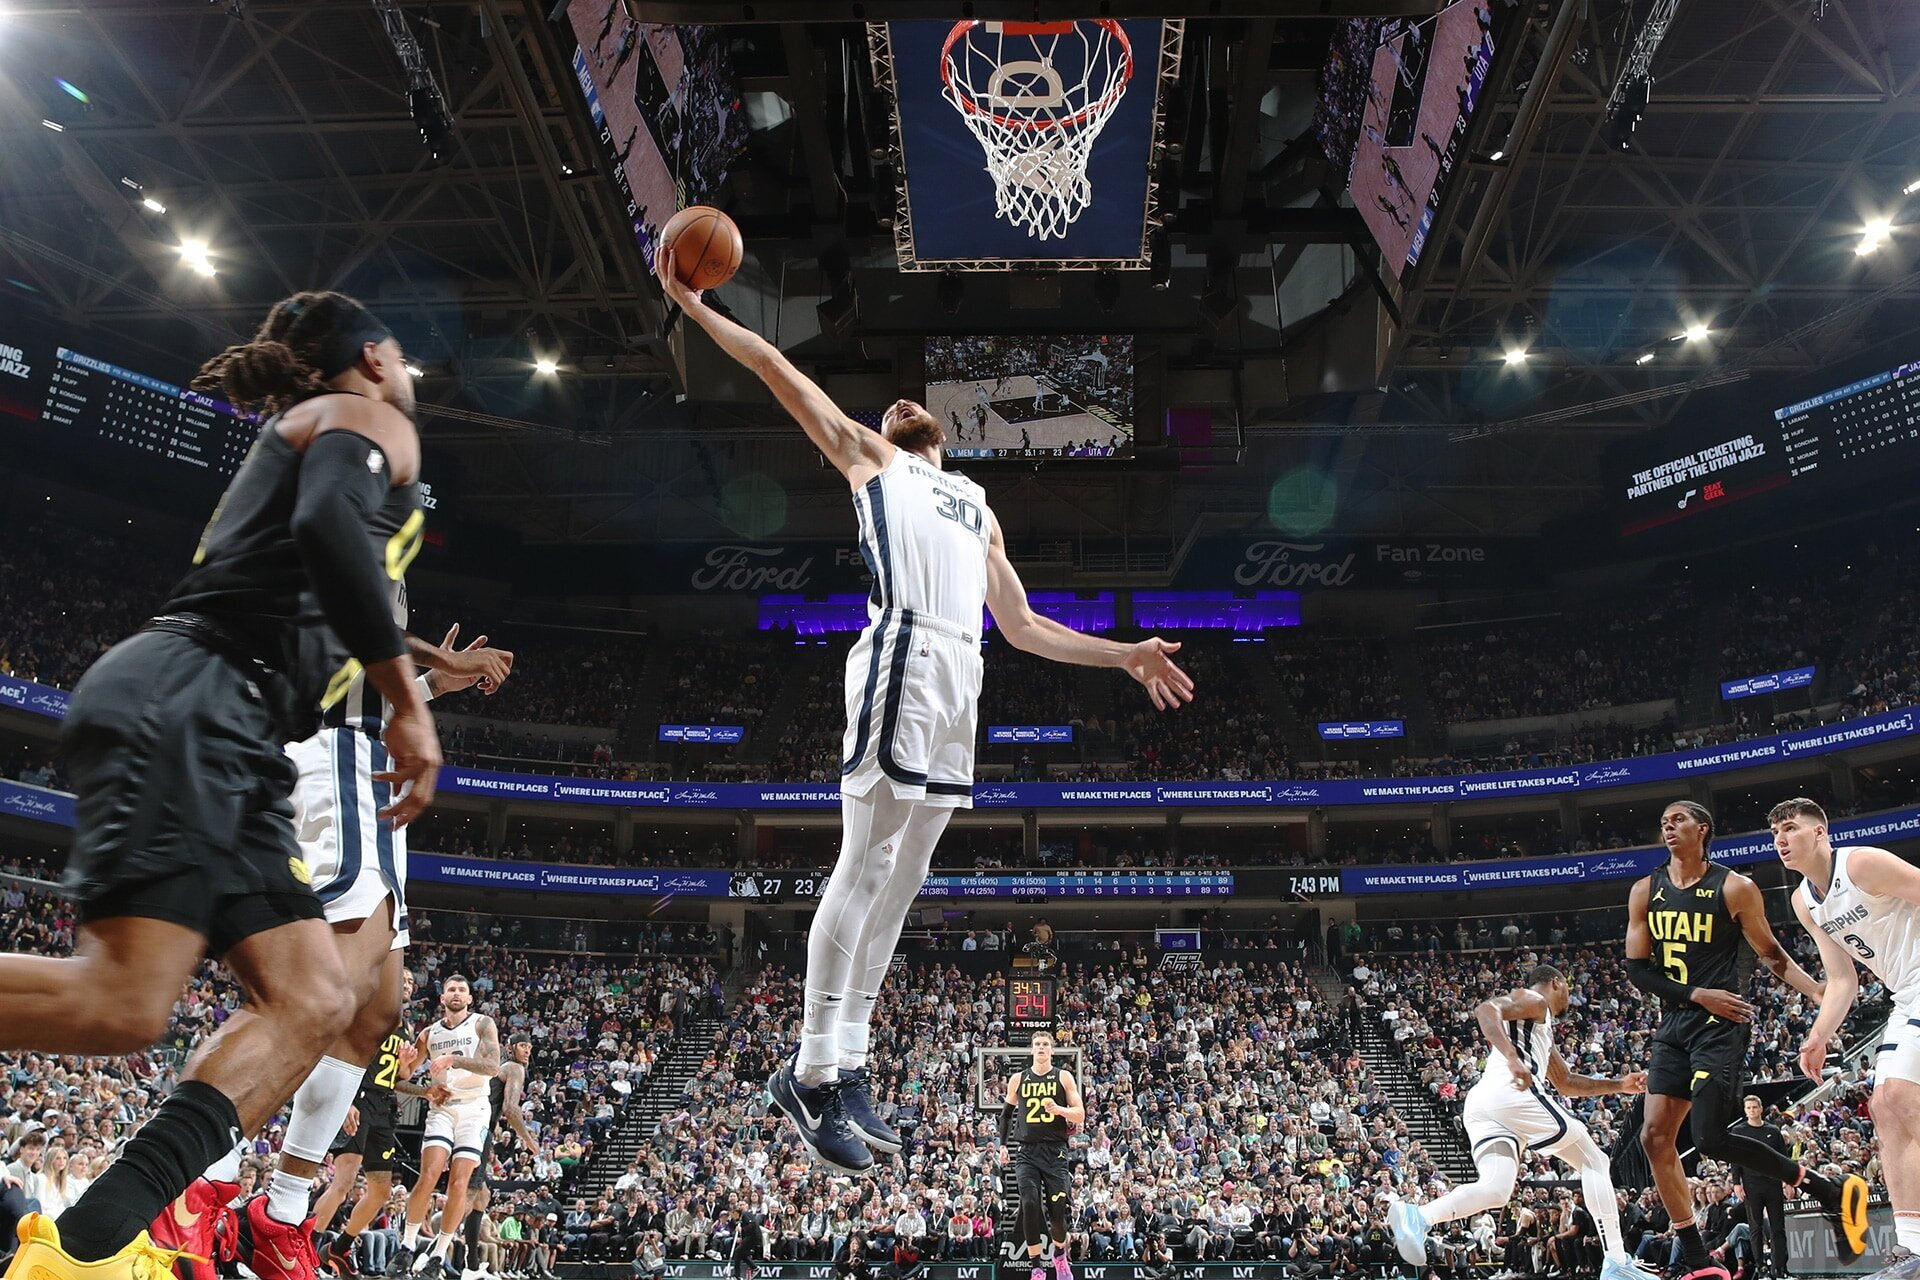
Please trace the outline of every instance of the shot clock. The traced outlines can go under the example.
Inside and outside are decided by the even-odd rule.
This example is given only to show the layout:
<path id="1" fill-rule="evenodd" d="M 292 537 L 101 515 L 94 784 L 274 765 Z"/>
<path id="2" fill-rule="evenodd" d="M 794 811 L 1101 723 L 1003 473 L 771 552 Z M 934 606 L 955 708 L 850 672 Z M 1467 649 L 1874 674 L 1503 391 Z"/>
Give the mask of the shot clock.
<path id="1" fill-rule="evenodd" d="M 1007 981 L 1007 1023 L 1011 1039 L 1029 1039 L 1041 1030 L 1051 1033 L 1055 1030 L 1057 981 L 1054 977 L 1036 976 L 1010 976 Z"/>

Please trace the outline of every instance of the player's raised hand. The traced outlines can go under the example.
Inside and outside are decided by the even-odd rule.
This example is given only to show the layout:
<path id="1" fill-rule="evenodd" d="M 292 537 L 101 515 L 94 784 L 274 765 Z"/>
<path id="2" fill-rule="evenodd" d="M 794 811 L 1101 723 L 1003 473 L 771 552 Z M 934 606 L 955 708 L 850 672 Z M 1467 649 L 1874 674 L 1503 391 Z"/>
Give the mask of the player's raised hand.
<path id="1" fill-rule="evenodd" d="M 438 659 L 442 665 L 433 670 L 431 677 L 436 695 L 457 692 L 477 684 L 484 694 L 490 696 L 498 691 L 510 674 L 515 657 L 511 651 L 487 647 L 488 636 L 481 635 L 460 650 L 454 650 L 461 629 L 456 622 L 449 630 L 441 643 L 442 656 Z"/>
<path id="2" fill-rule="evenodd" d="M 1158 637 L 1149 637 L 1131 646 L 1122 664 L 1124 670 L 1147 690 L 1157 709 L 1168 710 L 1192 701 L 1194 686 L 1191 677 L 1175 664 L 1170 656 L 1181 648 L 1180 642 L 1168 642 Z"/>
<path id="3" fill-rule="evenodd" d="M 1733 992 L 1712 988 L 1696 988 L 1693 993 L 1692 1001 L 1714 1015 L 1735 1023 L 1750 1023 L 1755 1013 L 1750 1003 Z"/>
<path id="4" fill-rule="evenodd" d="M 667 298 L 684 309 L 700 304 L 703 291 L 692 289 L 678 278 L 673 269 L 675 259 L 672 248 L 672 242 L 663 240 L 655 251 L 655 269 Z"/>
<path id="5" fill-rule="evenodd" d="M 416 693 L 413 707 L 397 707 L 389 717 L 382 733 L 382 740 L 392 761 L 392 769 L 372 775 L 375 779 L 391 785 L 394 800 L 377 815 L 397 829 L 403 828 L 425 811 L 433 800 L 442 756 L 432 716 Z"/>

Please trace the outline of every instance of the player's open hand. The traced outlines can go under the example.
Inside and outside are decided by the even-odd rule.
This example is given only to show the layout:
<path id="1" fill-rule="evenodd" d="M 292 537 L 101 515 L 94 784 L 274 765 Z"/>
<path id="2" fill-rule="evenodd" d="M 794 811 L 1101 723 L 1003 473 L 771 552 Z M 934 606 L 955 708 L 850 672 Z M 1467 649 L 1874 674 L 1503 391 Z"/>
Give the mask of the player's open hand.
<path id="1" fill-rule="evenodd" d="M 1692 1001 L 1714 1015 L 1731 1022 L 1746 1024 L 1752 1021 L 1755 1012 L 1749 1002 L 1732 992 L 1713 988 L 1695 988 Z"/>
<path id="2" fill-rule="evenodd" d="M 673 269 L 674 258 L 671 241 L 663 240 L 655 251 L 655 269 L 667 298 L 684 309 L 700 304 L 703 291 L 692 289 L 678 278 Z"/>
<path id="3" fill-rule="evenodd" d="M 397 708 L 389 718 L 382 734 L 382 740 L 391 759 L 392 769 L 372 775 L 376 779 L 392 786 L 394 800 L 377 815 L 397 830 L 406 826 L 427 809 L 433 800 L 442 754 L 431 714 L 424 703 L 416 699 L 416 705 L 408 708 Z"/>
<path id="4" fill-rule="evenodd" d="M 487 646 L 488 636 L 480 635 L 463 649 L 455 650 L 460 628 L 457 623 L 452 626 L 439 646 L 441 653 L 431 678 L 437 694 L 456 692 L 477 685 L 488 696 L 496 693 L 510 675 L 514 660 L 513 652 Z"/>
<path id="5" fill-rule="evenodd" d="M 1169 656 L 1181 648 L 1180 642 L 1168 642 L 1156 636 L 1145 639 L 1131 646 L 1122 664 L 1124 670 L 1147 690 L 1157 709 L 1168 710 L 1192 701 L 1194 685 L 1191 677 L 1175 664 Z"/>
<path id="6" fill-rule="evenodd" d="M 1624 1094 L 1645 1094 L 1647 1084 L 1647 1073 L 1643 1070 L 1629 1073 L 1619 1078 L 1617 1092 Z"/>
<path id="7" fill-rule="evenodd" d="M 1804 1075 L 1811 1081 L 1819 1082 L 1822 1078 L 1828 1051 L 1828 1040 L 1809 1037 L 1801 1046 L 1798 1056 L 1799 1065 Z"/>

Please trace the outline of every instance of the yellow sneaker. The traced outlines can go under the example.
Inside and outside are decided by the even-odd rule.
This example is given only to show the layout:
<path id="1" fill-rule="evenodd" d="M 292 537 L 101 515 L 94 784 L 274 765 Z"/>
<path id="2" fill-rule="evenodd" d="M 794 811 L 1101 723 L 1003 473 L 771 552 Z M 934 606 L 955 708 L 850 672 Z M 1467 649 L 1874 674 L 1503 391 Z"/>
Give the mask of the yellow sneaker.
<path id="1" fill-rule="evenodd" d="M 21 1220 L 17 1231 L 20 1245 L 5 1275 L 5 1280 L 172 1280 L 174 1263 L 182 1256 L 179 1252 L 157 1248 L 144 1230 L 114 1256 L 95 1262 L 82 1262 L 71 1257 L 62 1248 L 56 1222 L 45 1214 L 31 1213 Z"/>

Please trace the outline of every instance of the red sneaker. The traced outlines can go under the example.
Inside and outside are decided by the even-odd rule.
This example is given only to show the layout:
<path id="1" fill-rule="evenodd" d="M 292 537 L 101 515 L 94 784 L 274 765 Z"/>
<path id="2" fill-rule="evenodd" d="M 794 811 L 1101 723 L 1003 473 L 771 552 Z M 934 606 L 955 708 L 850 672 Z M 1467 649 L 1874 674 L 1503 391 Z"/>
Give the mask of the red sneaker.
<path id="1" fill-rule="evenodd" d="M 260 1280 L 318 1280 L 318 1261 L 313 1242 L 314 1220 L 310 1217 L 298 1226 L 281 1223 L 267 1214 L 267 1196 L 260 1194 L 249 1199 L 239 1211 L 238 1260 Z"/>
<path id="2" fill-rule="evenodd" d="M 190 1184 L 186 1191 L 158 1215 L 149 1228 L 149 1236 L 158 1247 L 183 1254 L 176 1264 L 176 1273 L 183 1280 L 196 1280 L 195 1267 L 207 1267 L 216 1256 L 216 1228 L 223 1214 L 231 1214 L 228 1203 L 239 1190 L 236 1183 L 218 1183 L 202 1178 Z"/>

